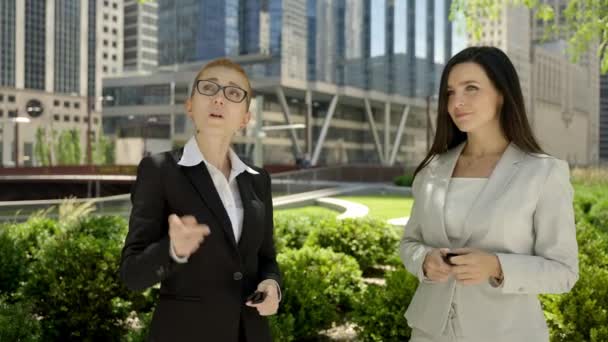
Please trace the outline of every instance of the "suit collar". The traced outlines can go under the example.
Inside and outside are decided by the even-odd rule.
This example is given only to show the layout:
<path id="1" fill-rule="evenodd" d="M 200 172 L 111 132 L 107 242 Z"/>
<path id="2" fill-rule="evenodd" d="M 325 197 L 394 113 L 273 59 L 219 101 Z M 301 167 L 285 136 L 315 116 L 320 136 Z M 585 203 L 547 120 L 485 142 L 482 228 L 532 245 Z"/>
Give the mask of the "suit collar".
<path id="1" fill-rule="evenodd" d="M 178 161 L 178 165 L 189 167 L 195 166 L 203 162 L 209 168 L 214 166 L 209 164 L 202 152 L 200 150 L 194 136 L 188 140 L 183 149 L 183 152 Z M 229 149 L 229 158 L 231 162 L 231 171 L 230 180 L 236 177 L 243 172 L 247 172 L 256 175 L 259 173 L 245 164 L 232 149 Z"/>
<path id="2" fill-rule="evenodd" d="M 465 223 L 465 235 L 460 239 L 451 243 L 447 235 L 445 224 L 445 204 L 449 185 L 457 162 L 467 142 L 464 142 L 459 145 L 451 149 L 439 156 L 436 164 L 431 168 L 430 179 L 434 186 L 432 198 L 434 198 L 439 209 L 438 222 L 440 229 L 439 235 L 437 237 L 443 246 L 463 247 L 473 238 L 478 238 L 480 234 L 486 234 L 490 224 L 484 220 L 488 217 L 487 212 L 505 190 L 518 168 L 518 163 L 524 158 L 525 153 L 518 148 L 511 142 L 499 160 L 482 191 L 474 202 L 467 216 Z"/>

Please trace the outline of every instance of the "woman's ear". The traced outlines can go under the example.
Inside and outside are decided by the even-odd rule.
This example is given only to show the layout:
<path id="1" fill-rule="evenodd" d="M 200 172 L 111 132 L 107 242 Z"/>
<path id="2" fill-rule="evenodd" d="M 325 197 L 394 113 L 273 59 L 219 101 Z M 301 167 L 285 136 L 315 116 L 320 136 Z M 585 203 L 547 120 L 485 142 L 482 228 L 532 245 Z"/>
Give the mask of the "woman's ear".
<path id="1" fill-rule="evenodd" d="M 191 98 L 189 98 L 185 101 L 184 105 L 185 111 L 188 116 L 193 119 L 192 106 L 192 102 Z"/>
<path id="2" fill-rule="evenodd" d="M 241 122 L 241 127 L 239 128 L 243 129 L 247 126 L 251 119 L 252 114 L 249 111 L 245 113 Z"/>

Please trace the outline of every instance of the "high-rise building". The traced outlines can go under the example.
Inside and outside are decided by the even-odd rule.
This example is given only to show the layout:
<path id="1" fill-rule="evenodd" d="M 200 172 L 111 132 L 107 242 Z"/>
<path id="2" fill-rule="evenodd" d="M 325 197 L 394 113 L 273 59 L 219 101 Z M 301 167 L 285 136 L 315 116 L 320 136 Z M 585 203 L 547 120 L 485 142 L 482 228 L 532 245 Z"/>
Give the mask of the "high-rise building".
<path id="1" fill-rule="evenodd" d="M 101 68 L 103 76 L 114 74 L 121 73 L 123 69 L 123 17 L 123 0 L 90 0 L 91 11 L 93 8 L 93 4 L 96 4 L 95 9 L 98 13 L 89 17 L 96 20 L 89 20 L 89 31 L 92 36 L 90 41 L 95 43 L 99 48 L 99 52 L 101 55 Z M 89 56 L 94 56 L 94 53 Z M 98 21 L 99 25 L 95 22 Z"/>
<path id="2" fill-rule="evenodd" d="M 263 124 L 303 123 L 305 128 L 269 132 L 265 139 L 266 163 L 292 163 L 302 158 L 311 160 L 313 164 L 329 164 L 349 162 L 400 164 L 412 167 L 421 160 L 428 147 L 428 116 L 432 109 L 441 71 L 445 62 L 456 50 L 465 46 L 466 38 L 447 18 L 451 0 L 308 0 L 243 0 L 222 2 L 205 0 L 158 0 L 159 34 L 159 70 L 146 75 L 123 75 L 104 79 L 104 95 L 111 96 L 116 100 L 104 109 L 104 133 L 119 138 L 139 137 L 143 140 L 166 141 L 155 146 L 179 145 L 189 137 L 192 128 L 183 111 L 183 103 L 189 94 L 192 78 L 205 61 L 224 55 L 239 62 L 251 77 L 255 96 L 263 100 Z M 246 157 L 250 155 L 253 135 L 236 136 L 235 150 Z"/>
<path id="3" fill-rule="evenodd" d="M 136 0 L 125 0 L 124 7 L 124 71 L 135 71 L 152 70 L 156 68 L 158 64 L 158 3 L 154 1 L 141 2 Z"/>
<path id="4" fill-rule="evenodd" d="M 471 45 L 481 44 L 499 47 L 508 54 L 518 72 L 529 119 L 535 133 L 541 145 L 548 153 L 569 161 L 571 165 L 583 165 L 598 162 L 599 150 L 599 62 L 593 47 L 576 63 L 571 62 L 567 54 L 566 32 L 558 30 L 553 35 L 546 35 L 544 21 L 534 19 L 533 13 L 526 8 L 505 6 L 496 20 L 484 19 L 481 39 L 475 40 L 469 36 Z M 553 5 L 556 14 L 555 20 L 563 22 L 563 12 L 566 7 L 567 0 L 552 0 L 546 3 Z"/>
<path id="5" fill-rule="evenodd" d="M 221 56 L 233 56 L 239 54 L 239 0 L 213 1 L 187 0 L 158 0 L 159 20 L 159 41 L 158 48 L 160 52 L 159 59 L 159 65 L 176 64 L 209 59 Z"/>
<path id="6" fill-rule="evenodd" d="M 81 146 L 86 146 L 87 134 L 90 127 L 93 140 L 100 125 L 100 110 L 102 47 L 99 40 L 101 23 L 105 20 L 102 14 L 112 12 L 103 10 L 100 0 L 2 0 L 0 6 L 0 165 L 37 165 L 34 151 L 37 143 L 44 144 L 53 142 L 52 133 L 76 128 L 80 134 Z M 30 123 L 15 124 L 15 117 L 26 117 Z M 36 140 L 36 133 L 40 127 L 45 133 L 42 139 Z M 110 0 L 107 4 L 118 4 L 117 0 Z"/>

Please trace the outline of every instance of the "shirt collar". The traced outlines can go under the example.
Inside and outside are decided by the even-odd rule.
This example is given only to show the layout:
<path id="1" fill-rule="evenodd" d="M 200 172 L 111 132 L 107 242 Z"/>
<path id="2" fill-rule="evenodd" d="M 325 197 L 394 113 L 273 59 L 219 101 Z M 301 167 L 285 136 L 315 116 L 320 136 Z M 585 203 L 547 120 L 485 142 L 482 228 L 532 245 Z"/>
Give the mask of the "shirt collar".
<path id="1" fill-rule="evenodd" d="M 189 167 L 198 165 L 203 161 L 207 167 L 209 164 L 200 150 L 196 142 L 195 137 L 191 137 L 185 145 L 184 147 L 182 156 L 178 163 L 178 165 Z M 255 175 L 259 174 L 259 173 L 244 163 L 232 149 L 229 149 L 229 156 L 231 163 L 231 174 L 237 175 L 246 172 Z"/>

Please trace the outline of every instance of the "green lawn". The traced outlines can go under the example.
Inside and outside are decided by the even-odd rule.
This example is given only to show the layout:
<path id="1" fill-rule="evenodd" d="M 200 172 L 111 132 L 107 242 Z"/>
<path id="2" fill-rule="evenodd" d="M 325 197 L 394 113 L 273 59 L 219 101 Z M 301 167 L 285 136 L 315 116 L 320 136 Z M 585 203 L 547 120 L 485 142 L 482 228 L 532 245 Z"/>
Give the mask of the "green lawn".
<path id="1" fill-rule="evenodd" d="M 369 215 L 372 217 L 385 220 L 399 217 L 410 216 L 411 207 L 413 203 L 413 199 L 408 197 L 396 195 L 377 195 L 375 196 L 342 196 L 337 198 L 365 205 L 370 209 Z M 307 206 L 302 208 L 284 209 L 276 210 L 276 212 L 287 213 L 293 213 L 301 215 L 317 215 L 321 214 L 338 215 L 339 212 L 318 206 Z"/>
<path id="2" fill-rule="evenodd" d="M 375 196 L 343 196 L 337 198 L 366 205 L 370 210 L 369 215 L 372 217 L 382 219 L 389 219 L 407 216 L 410 216 L 410 213 L 413 202 L 412 198 L 399 195 L 379 195 Z"/>

